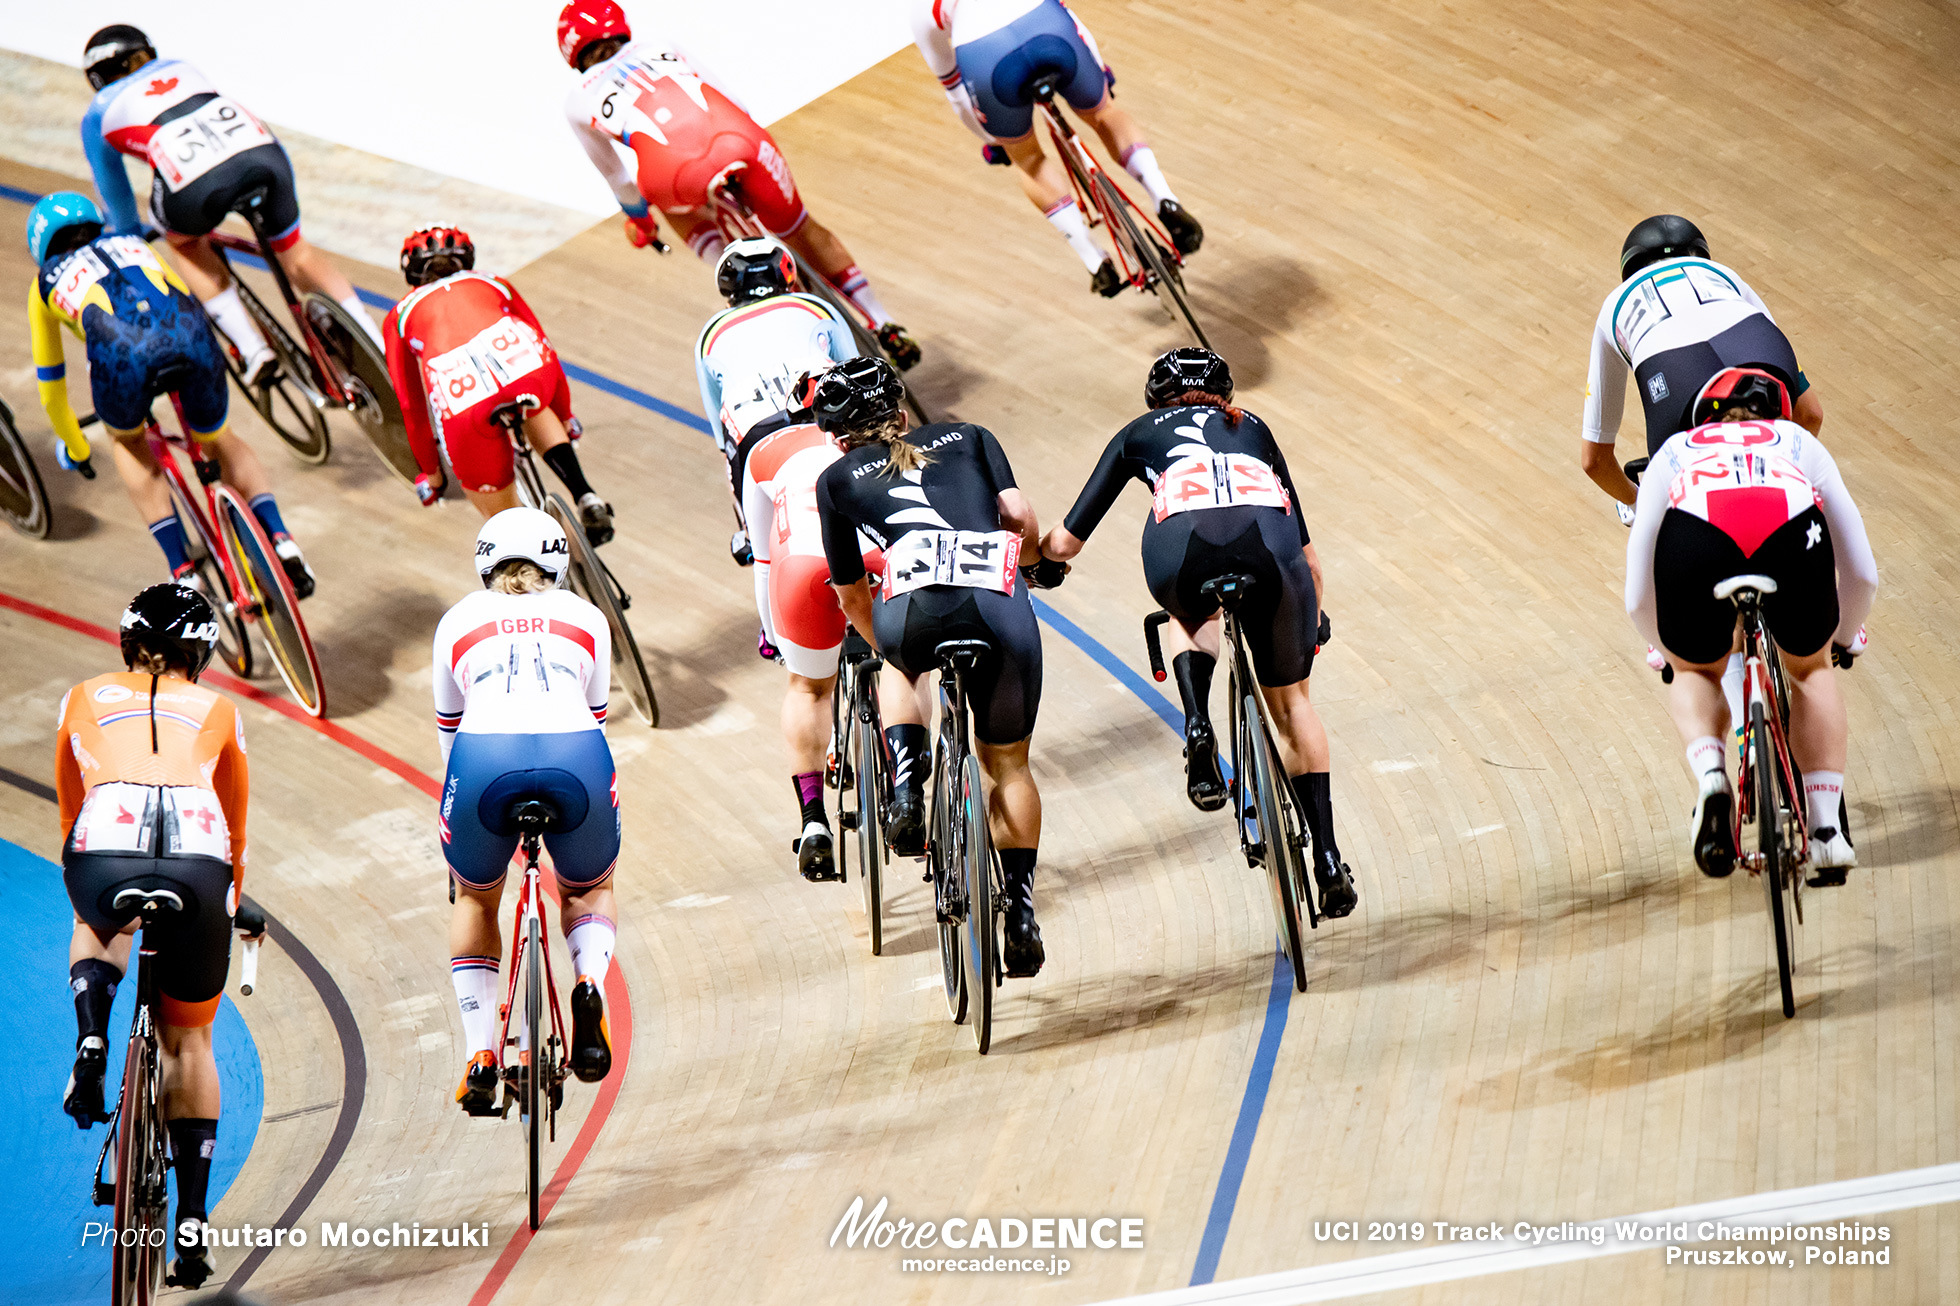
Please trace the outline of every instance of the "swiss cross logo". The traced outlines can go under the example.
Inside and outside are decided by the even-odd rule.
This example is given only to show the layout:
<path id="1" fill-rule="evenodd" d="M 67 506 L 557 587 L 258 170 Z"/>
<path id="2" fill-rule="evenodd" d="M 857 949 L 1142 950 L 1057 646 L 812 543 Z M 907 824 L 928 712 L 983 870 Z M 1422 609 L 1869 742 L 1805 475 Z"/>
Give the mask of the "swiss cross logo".
<path id="1" fill-rule="evenodd" d="M 144 92 L 145 96 L 161 96 L 167 94 L 178 86 L 180 80 L 174 76 L 166 79 L 160 78 L 152 79 L 148 89 Z"/>
<path id="2" fill-rule="evenodd" d="M 118 815 L 116 819 L 117 823 L 124 823 L 133 824 L 137 821 L 135 815 L 126 808 L 118 804 Z"/>

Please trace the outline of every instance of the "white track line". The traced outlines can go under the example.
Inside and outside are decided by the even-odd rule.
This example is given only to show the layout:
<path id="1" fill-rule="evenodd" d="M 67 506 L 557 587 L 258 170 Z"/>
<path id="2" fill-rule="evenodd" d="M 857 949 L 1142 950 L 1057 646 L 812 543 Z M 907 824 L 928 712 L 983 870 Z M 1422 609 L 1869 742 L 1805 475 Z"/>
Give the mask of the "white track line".
<path id="1" fill-rule="evenodd" d="M 1604 1230 L 1604 1242 L 1515 1243 L 1457 1243 L 1113 1300 L 1097 1306 L 1194 1306 L 1198 1303 L 1230 1303 L 1234 1306 L 1284 1306 L 1322 1302 L 1665 1246 L 1710 1241 L 1729 1243 L 1734 1239 L 1703 1240 L 1696 1235 L 1696 1226 L 1703 1221 L 1765 1225 L 1816 1225 L 1850 1217 L 1960 1201 L 1960 1164 L 1948 1164 L 1589 1222 L 1576 1228 Z M 1651 1226 L 1686 1223 L 1688 1236 L 1678 1239 L 1620 1240 L 1613 1226 L 1624 1223 Z M 1802 1243 L 1754 1243 L 1765 1250 L 1780 1246 L 1801 1254 Z"/>

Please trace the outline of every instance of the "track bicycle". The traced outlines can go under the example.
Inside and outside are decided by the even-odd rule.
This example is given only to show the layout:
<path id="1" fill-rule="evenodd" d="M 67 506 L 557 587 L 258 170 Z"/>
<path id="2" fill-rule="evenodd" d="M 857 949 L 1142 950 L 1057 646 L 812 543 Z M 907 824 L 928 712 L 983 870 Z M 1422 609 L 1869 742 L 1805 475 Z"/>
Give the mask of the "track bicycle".
<path id="1" fill-rule="evenodd" d="M 979 761 L 971 749 L 965 676 L 994 650 L 986 640 L 950 640 L 935 647 L 939 705 L 928 829 L 928 877 L 934 885 L 944 993 L 954 1023 L 970 1023 L 980 1054 L 990 1051 L 994 990 L 1003 983 L 998 905 L 1004 898 L 1001 873 L 992 838 Z"/>
<path id="2" fill-rule="evenodd" d="M 625 615 L 633 600 L 590 543 L 576 512 L 561 495 L 547 489 L 523 430 L 524 413 L 541 405 L 536 396 L 522 395 L 518 402 L 501 405 L 491 413 L 491 421 L 504 429 L 511 442 L 519 499 L 527 506 L 546 511 L 556 519 L 567 538 L 569 549 L 569 588 L 599 609 L 611 631 L 611 669 L 614 678 L 623 686 L 635 712 L 651 726 L 659 725 L 659 707 L 645 662 Z"/>
<path id="3" fill-rule="evenodd" d="M 862 886 L 871 954 L 881 956 L 883 943 L 882 890 L 886 851 L 883 833 L 883 812 L 891 797 L 891 779 L 877 699 L 877 683 L 883 661 L 857 631 L 847 625 L 833 697 L 833 745 L 837 753 L 833 779 L 838 795 L 838 831 L 856 851 L 856 874 Z M 839 849 L 839 865 L 845 879 L 851 878 L 850 857 Z"/>
<path id="4" fill-rule="evenodd" d="M 528 1221 L 533 1232 L 540 1227 L 543 1186 L 542 1153 L 545 1141 L 555 1142 L 555 1117 L 563 1102 L 563 1086 L 569 1072 L 568 1044 L 560 1001 L 553 979 L 543 911 L 543 888 L 539 862 L 541 837 L 558 818 L 552 806 L 535 798 L 515 802 L 507 815 L 519 833 L 525 868 L 517 906 L 508 987 L 500 1012 L 499 1071 L 504 1090 L 501 1114 L 506 1118 L 514 1103 L 526 1132 Z M 513 1047 L 516 1051 L 514 1063 L 506 1057 Z"/>
<path id="5" fill-rule="evenodd" d="M 1174 319 L 1181 318 L 1201 347 L 1211 347 L 1192 310 L 1182 279 L 1183 259 L 1159 221 L 1139 206 L 1099 163 L 1056 102 L 1060 74 L 1044 72 L 1028 87 L 1060 160 L 1068 173 L 1079 208 L 1090 227 L 1101 226 L 1108 232 L 1119 277 L 1137 290 L 1154 292 Z"/>
<path id="6" fill-rule="evenodd" d="M 30 538 L 46 540 L 51 530 L 51 509 L 43 481 L 26 443 L 18 431 L 10 408 L 0 399 L 0 512 L 14 529 Z"/>
<path id="7" fill-rule="evenodd" d="M 1295 991 L 1306 992 L 1307 971 L 1300 909 L 1304 903 L 1310 928 L 1318 929 L 1319 917 L 1305 853 L 1305 824 L 1279 754 L 1276 728 L 1253 671 L 1238 612 L 1255 583 L 1250 576 L 1234 574 L 1216 577 L 1200 586 L 1200 594 L 1217 600 L 1223 615 L 1223 639 L 1230 649 L 1228 697 L 1230 711 L 1231 765 L 1228 789 L 1247 866 L 1264 871 L 1269 887 L 1278 940 L 1291 966 Z M 1153 675 L 1159 683 L 1167 678 L 1158 629 L 1171 618 L 1161 610 L 1144 619 L 1145 636 Z M 1320 641 L 1328 638 L 1324 619 Z"/>
<path id="8" fill-rule="evenodd" d="M 350 412 L 389 469 L 409 486 L 418 472 L 385 357 L 364 329 L 338 302 L 315 290 L 300 297 L 275 253 L 262 209 L 267 191 L 258 189 L 241 196 L 237 208 L 255 233 L 250 240 L 218 229 L 208 237 L 216 250 L 240 252 L 260 259 L 277 284 L 299 338 L 295 340 L 242 280 L 233 274 L 241 299 L 278 358 L 273 378 L 256 386 L 246 383 L 242 352 L 218 330 L 233 381 L 258 413 L 303 463 L 324 464 L 332 451 L 324 412 L 330 407 Z"/>
<path id="9" fill-rule="evenodd" d="M 118 1102 L 94 1170 L 93 1202 L 113 1209 L 114 1241 L 110 1300 L 113 1306 L 150 1306 L 162 1290 L 168 1253 L 175 1244 L 167 1225 L 167 1145 L 161 1098 L 161 1054 L 158 1031 L 159 994 L 154 963 L 144 964 L 156 954 L 148 944 L 151 929 L 162 916 L 185 911 L 185 902 L 174 889 L 127 887 L 120 890 L 112 902 L 118 911 L 137 908 L 141 931 L 134 949 L 136 1001 L 124 1063 Z M 232 924 L 244 944 L 241 965 L 242 992 L 249 995 L 256 985 L 257 953 L 265 931 L 265 918 L 252 907 L 240 905 Z M 112 1178 L 102 1178 L 113 1151 Z"/>

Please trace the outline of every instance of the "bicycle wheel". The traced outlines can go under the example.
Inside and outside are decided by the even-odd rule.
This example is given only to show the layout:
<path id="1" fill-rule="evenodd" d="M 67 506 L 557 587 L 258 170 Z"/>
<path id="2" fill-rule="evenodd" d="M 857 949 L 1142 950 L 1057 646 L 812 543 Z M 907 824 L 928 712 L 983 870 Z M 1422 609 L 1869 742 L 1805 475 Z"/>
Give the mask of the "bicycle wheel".
<path id="1" fill-rule="evenodd" d="M 363 327 L 341 305 L 319 292 L 309 292 L 302 302 L 308 321 L 341 369 L 340 382 L 349 399 L 350 410 L 383 462 L 405 485 L 412 486 L 420 471 L 408 442 L 406 427 L 384 356 Z"/>
<path id="2" fill-rule="evenodd" d="M 1306 974 L 1299 905 L 1301 877 L 1299 847 L 1287 823 L 1276 786 L 1285 782 L 1271 741 L 1251 694 L 1244 695 L 1239 711 L 1248 733 L 1244 755 L 1249 757 L 1264 866 L 1271 891 L 1278 938 L 1292 968 L 1295 991 L 1306 991 Z"/>
<path id="3" fill-rule="evenodd" d="M 1164 306 L 1174 318 L 1180 316 L 1190 329 L 1200 346 L 1209 349 L 1209 343 L 1191 308 L 1183 286 L 1180 267 L 1166 252 L 1151 233 L 1140 227 L 1130 211 L 1129 202 L 1108 177 L 1098 174 L 1094 179 L 1110 212 L 1114 215 L 1122 233 L 1122 238 L 1151 276 L 1151 287 L 1161 301 L 1168 292 L 1170 302 Z"/>
<path id="4" fill-rule="evenodd" d="M 0 400 L 0 512 L 17 531 L 34 539 L 47 539 L 51 528 L 51 512 L 44 485 L 26 444 L 16 428 L 11 410 Z"/>
<path id="5" fill-rule="evenodd" d="M 245 383 L 244 358 L 214 323 L 213 327 L 224 347 L 220 350 L 234 384 L 265 423 L 272 428 L 298 460 L 311 466 L 325 463 L 331 454 L 331 441 L 312 357 L 284 328 L 243 281 L 234 277 L 242 301 L 275 355 L 278 366 L 272 384 L 255 387 Z"/>
<path id="6" fill-rule="evenodd" d="M 112 1299 L 127 1306 L 148 1306 L 161 1290 L 169 1239 L 166 1227 L 166 1191 L 164 1145 L 154 1092 L 157 1069 L 154 1050 L 144 1035 L 132 1033 L 125 1062 L 121 1101 L 117 1118 L 119 1131 L 114 1211 L 116 1231 L 112 1273 Z"/>
<path id="7" fill-rule="evenodd" d="M 541 1178 L 543 1139 L 543 1123 L 540 1096 L 547 1067 L 543 1043 L 543 946 L 538 915 L 531 915 L 526 918 L 525 974 L 525 996 L 524 1001 L 526 1057 L 523 1069 L 519 1108 L 526 1132 L 527 1152 L 527 1186 L 529 1227 L 534 1231 L 540 1227 Z"/>
<path id="8" fill-rule="evenodd" d="M 882 954 L 882 891 L 883 845 L 879 808 L 881 793 L 879 756 L 882 750 L 875 714 L 865 712 L 853 703 L 850 753 L 856 796 L 856 819 L 855 842 L 858 852 L 858 869 L 866 914 L 870 953 L 875 956 Z M 870 693 L 867 685 L 860 693 Z"/>
<path id="9" fill-rule="evenodd" d="M 222 484 L 215 488 L 222 534 L 238 574 L 257 613 L 258 628 L 280 676 L 299 705 L 312 717 L 324 716 L 324 685 L 317 655 L 299 610 L 299 601 L 263 527 L 242 498 L 230 487 Z"/>
<path id="10" fill-rule="evenodd" d="M 254 668 L 252 648 L 244 614 L 218 559 L 219 543 L 210 533 L 210 525 L 202 512 L 195 509 L 184 488 L 175 477 L 168 477 L 171 496 L 202 591 L 211 603 L 219 619 L 218 653 L 227 667 L 240 678 L 250 678 Z"/>
<path id="11" fill-rule="evenodd" d="M 624 689 L 635 712 L 651 727 L 659 726 L 658 704 L 644 660 L 625 616 L 622 591 L 592 548 L 577 517 L 561 495 L 554 493 L 547 495 L 546 506 L 565 532 L 570 550 L 570 587 L 602 612 L 611 630 L 611 678 Z"/>
<path id="12" fill-rule="evenodd" d="M 1783 1016 L 1790 1019 L 1795 1015 L 1792 944 L 1784 900 L 1786 876 L 1802 873 L 1799 867 L 1785 866 L 1782 854 L 1782 827 L 1785 819 L 1779 799 L 1777 778 L 1780 765 L 1761 703 L 1751 706 L 1750 746 L 1754 753 L 1755 809 L 1758 849 L 1762 859 L 1761 874 L 1771 921 Z"/>
<path id="13" fill-rule="evenodd" d="M 956 887 L 958 845 L 962 838 L 950 816 L 954 798 L 948 792 L 945 756 L 948 743 L 943 734 L 936 749 L 932 794 L 931 831 L 928 846 L 929 865 L 934 889 L 939 936 L 943 987 L 949 1015 L 956 1024 L 966 1022 L 969 1003 L 961 936 L 964 913 Z"/>
<path id="14" fill-rule="evenodd" d="M 969 754 L 963 760 L 961 780 L 956 793 L 959 804 L 958 817 L 964 825 L 959 869 L 966 887 L 965 981 L 970 994 L 970 1014 L 978 1053 L 985 1055 L 990 1047 L 995 994 L 998 983 L 999 936 L 995 911 L 994 856 L 978 759 Z"/>

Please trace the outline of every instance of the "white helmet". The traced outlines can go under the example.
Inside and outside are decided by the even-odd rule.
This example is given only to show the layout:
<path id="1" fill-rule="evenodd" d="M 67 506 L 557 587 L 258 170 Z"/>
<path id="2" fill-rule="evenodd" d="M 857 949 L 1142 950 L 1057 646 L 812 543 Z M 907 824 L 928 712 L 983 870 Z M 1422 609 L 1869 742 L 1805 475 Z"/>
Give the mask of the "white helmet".
<path id="1" fill-rule="evenodd" d="M 569 560 L 569 547 L 564 531 L 554 517 L 538 509 L 520 506 L 501 511 L 487 520 L 479 532 L 476 542 L 476 564 L 486 588 L 496 567 L 507 559 L 522 559 L 532 561 L 556 583 L 561 583 Z"/>

